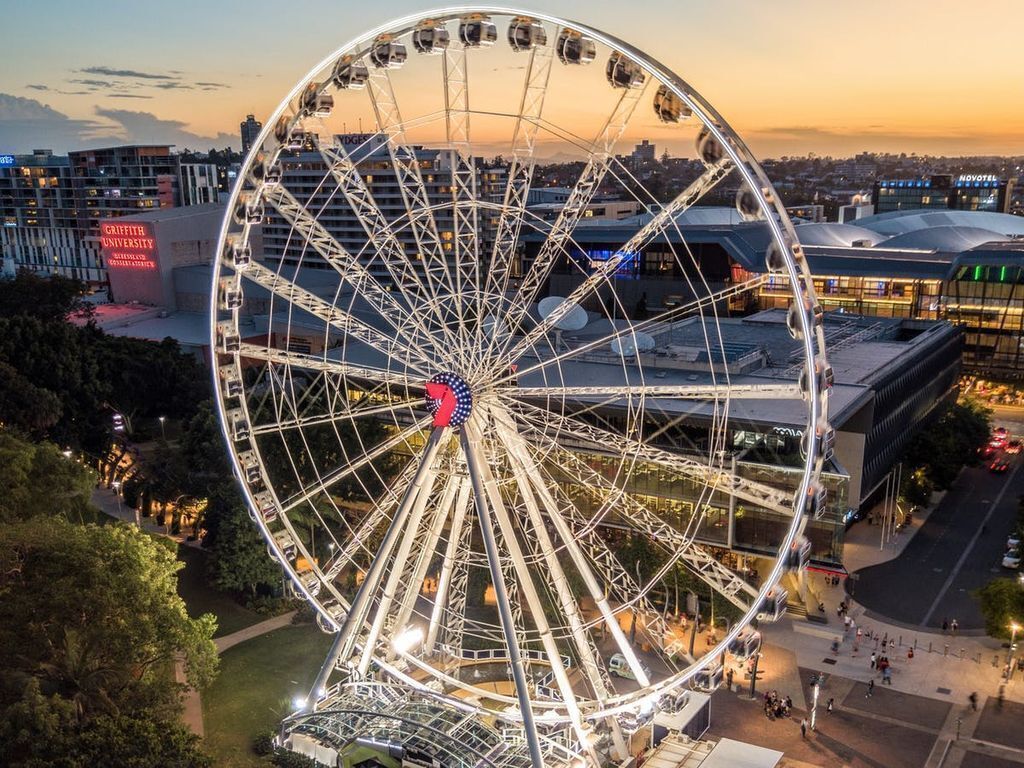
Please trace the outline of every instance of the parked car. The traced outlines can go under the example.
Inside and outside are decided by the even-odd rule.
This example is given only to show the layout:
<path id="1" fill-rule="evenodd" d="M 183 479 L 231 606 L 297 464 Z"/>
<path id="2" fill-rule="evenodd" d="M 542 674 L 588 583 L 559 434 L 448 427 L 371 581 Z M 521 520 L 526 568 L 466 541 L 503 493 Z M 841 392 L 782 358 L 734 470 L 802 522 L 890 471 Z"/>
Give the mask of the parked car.
<path id="1" fill-rule="evenodd" d="M 992 473 L 1001 474 L 1006 472 L 1009 467 L 1009 463 L 1007 460 L 999 458 L 992 462 L 989 468 Z"/>
<path id="2" fill-rule="evenodd" d="M 1007 551 L 1018 549 L 1021 543 L 1021 539 L 1019 538 L 1019 534 L 1012 534 L 1008 537 L 1006 545 Z"/>
<path id="3" fill-rule="evenodd" d="M 1004 554 L 1001 564 L 1003 568 L 1012 569 L 1014 570 L 1019 569 L 1021 561 L 1020 550 L 1018 549 L 1013 549 Z"/>

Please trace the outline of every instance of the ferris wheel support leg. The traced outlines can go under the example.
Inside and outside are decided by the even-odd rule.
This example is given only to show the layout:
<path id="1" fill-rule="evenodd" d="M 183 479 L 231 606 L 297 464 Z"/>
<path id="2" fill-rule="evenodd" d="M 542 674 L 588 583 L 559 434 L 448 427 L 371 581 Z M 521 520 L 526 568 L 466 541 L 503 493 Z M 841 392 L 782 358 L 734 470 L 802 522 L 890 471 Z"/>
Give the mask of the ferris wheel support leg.
<path id="1" fill-rule="evenodd" d="M 505 585 L 491 518 L 488 510 L 487 497 L 481 472 L 480 435 L 473 425 L 472 418 L 463 428 L 461 439 L 471 479 L 476 508 L 501 622 L 508 645 L 509 658 L 523 721 L 524 730 L 533 768 L 544 768 L 539 736 L 532 710 L 524 665 L 517 637 L 517 632 Z"/>
<path id="2" fill-rule="evenodd" d="M 434 463 L 434 459 L 448 431 L 448 427 L 435 427 L 424 449 L 419 467 L 394 516 L 377 553 L 371 564 L 326 660 L 312 686 L 306 707 L 311 709 L 320 691 L 324 689 L 331 673 L 341 658 L 351 655 L 356 638 L 364 623 L 370 604 L 390 555 L 403 528 L 410 511 L 423 490 Z"/>
<path id="3" fill-rule="evenodd" d="M 441 618 L 447 601 L 448 592 L 452 577 L 457 549 L 462 536 L 462 530 L 466 522 L 467 512 L 471 487 L 471 479 L 466 475 L 461 481 L 450 528 L 449 538 L 438 580 L 437 590 L 424 646 L 432 653 L 436 647 Z"/>

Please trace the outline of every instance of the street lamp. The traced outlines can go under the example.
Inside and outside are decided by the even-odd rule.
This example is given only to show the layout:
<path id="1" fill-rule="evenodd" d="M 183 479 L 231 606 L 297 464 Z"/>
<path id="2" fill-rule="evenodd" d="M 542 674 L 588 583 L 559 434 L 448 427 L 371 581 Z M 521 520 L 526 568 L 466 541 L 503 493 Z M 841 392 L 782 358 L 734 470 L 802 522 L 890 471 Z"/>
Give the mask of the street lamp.
<path id="1" fill-rule="evenodd" d="M 122 514 L 121 498 L 120 491 L 121 486 L 121 482 L 115 479 L 111 484 L 117 498 L 118 504 L 118 517 L 120 518 Z"/>
<path id="2" fill-rule="evenodd" d="M 162 437 L 163 441 L 166 442 L 165 424 L 166 418 L 165 416 L 159 416 L 159 422 L 161 427 Z"/>

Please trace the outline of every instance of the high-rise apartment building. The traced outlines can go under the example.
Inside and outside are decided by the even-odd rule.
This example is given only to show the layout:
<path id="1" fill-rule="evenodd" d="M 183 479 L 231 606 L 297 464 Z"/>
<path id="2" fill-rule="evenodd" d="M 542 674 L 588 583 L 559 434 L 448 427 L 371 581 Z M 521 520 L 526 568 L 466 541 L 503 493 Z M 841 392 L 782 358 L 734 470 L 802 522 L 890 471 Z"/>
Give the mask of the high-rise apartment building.
<path id="1" fill-rule="evenodd" d="M 179 186 L 181 193 L 181 204 L 185 206 L 198 205 L 219 201 L 219 179 L 218 168 L 215 164 L 207 163 L 181 163 L 179 167 Z"/>
<path id="2" fill-rule="evenodd" d="M 99 286 L 108 282 L 101 252 L 100 221 L 107 219 L 181 204 L 179 162 L 168 145 L 134 145 L 72 152 L 67 156 L 54 156 L 50 150 L 38 150 L 31 155 L 14 156 L 12 163 L 0 166 L 0 214 L 3 226 L 0 230 L 0 247 L 16 269 L 25 268 L 38 272 L 68 276 Z"/>
<path id="3" fill-rule="evenodd" d="M 252 114 L 246 115 L 246 120 L 240 124 L 241 143 L 243 155 L 247 155 L 250 150 L 255 143 L 262 128 L 262 123 L 256 120 Z"/>
<path id="4" fill-rule="evenodd" d="M 373 272 L 387 278 L 383 267 L 366 248 L 367 236 L 358 218 L 345 198 L 336 193 L 333 185 L 322 183 L 328 170 L 320 154 L 308 148 L 282 158 L 282 180 L 288 191 L 313 211 L 320 211 L 318 219 L 349 253 L 362 254 Z M 416 246 L 411 227 L 402 224 L 407 215 L 396 174 L 389 155 L 386 138 L 383 134 L 346 134 L 335 137 L 336 146 L 350 154 L 376 204 L 388 221 L 397 222 L 398 237 L 415 260 Z M 454 225 L 451 209 L 442 206 L 452 201 L 452 175 L 449 154 L 446 150 L 416 146 L 414 150 L 430 203 L 443 207 L 435 209 L 434 217 L 443 251 L 454 258 Z M 331 267 L 301 239 L 294 237 L 290 224 L 276 214 L 272 206 L 267 206 L 267 217 L 263 229 L 265 259 L 272 263 L 282 262 L 289 267 L 300 264 L 306 268 Z M 486 166 L 478 159 L 476 166 L 477 199 L 499 204 L 503 201 L 508 170 L 503 166 Z M 482 254 L 493 244 L 499 214 L 486 215 L 482 211 L 478 221 L 479 245 Z"/>

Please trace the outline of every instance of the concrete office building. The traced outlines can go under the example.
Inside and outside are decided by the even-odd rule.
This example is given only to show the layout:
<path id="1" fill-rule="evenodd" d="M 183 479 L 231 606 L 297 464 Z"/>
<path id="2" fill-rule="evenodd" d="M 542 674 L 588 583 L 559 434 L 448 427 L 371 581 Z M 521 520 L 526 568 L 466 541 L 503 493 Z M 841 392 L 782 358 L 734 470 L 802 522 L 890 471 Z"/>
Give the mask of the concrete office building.
<path id="1" fill-rule="evenodd" d="M 981 174 L 952 175 L 942 174 L 919 179 L 878 180 L 874 183 L 872 200 L 877 214 L 895 211 L 927 209 L 944 209 L 1009 213 L 1016 178 L 1000 179 L 993 175 Z"/>

